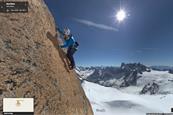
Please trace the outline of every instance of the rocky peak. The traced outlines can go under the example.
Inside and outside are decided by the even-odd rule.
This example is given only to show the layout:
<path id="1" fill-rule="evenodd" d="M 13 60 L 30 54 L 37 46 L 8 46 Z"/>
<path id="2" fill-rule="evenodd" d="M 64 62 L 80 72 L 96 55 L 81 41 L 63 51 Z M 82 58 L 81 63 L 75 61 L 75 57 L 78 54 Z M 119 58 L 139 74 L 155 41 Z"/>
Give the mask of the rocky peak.
<path id="1" fill-rule="evenodd" d="M 144 94 L 148 93 L 152 95 L 158 93 L 159 89 L 159 85 L 158 84 L 153 82 L 154 83 L 149 83 L 146 85 L 144 87 L 140 93 L 140 94 Z"/>
<path id="2" fill-rule="evenodd" d="M 142 72 L 149 71 L 150 71 L 149 68 L 144 65 L 143 65 L 139 63 L 131 63 L 127 64 L 123 63 L 121 65 L 121 67 L 120 67 L 124 74 L 124 76 L 122 80 L 123 80 L 120 86 L 121 87 L 127 87 L 131 85 L 135 85 L 134 86 L 137 84 L 137 80 L 142 76 L 137 75 L 140 74 L 142 74 Z"/>
<path id="3" fill-rule="evenodd" d="M 141 73 L 145 71 L 149 70 L 149 68 L 142 64 L 138 63 L 130 63 L 128 64 L 122 63 L 120 68 L 125 71 L 127 72 L 131 72 L 136 71 L 139 73 Z"/>

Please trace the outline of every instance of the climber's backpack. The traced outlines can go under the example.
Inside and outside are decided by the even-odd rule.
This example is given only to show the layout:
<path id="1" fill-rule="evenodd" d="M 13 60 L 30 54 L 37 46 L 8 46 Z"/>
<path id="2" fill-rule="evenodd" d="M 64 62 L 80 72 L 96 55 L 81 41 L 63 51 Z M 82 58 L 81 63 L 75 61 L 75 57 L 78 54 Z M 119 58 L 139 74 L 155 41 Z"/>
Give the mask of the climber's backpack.
<path id="1" fill-rule="evenodd" d="M 79 46 L 79 43 L 76 41 L 75 41 L 73 36 L 71 35 L 70 34 L 70 38 L 74 40 L 75 42 L 72 46 L 72 48 L 75 50 L 73 51 L 77 51 Z"/>
<path id="2" fill-rule="evenodd" d="M 76 40 L 73 46 L 76 51 L 78 50 L 79 44 Z"/>

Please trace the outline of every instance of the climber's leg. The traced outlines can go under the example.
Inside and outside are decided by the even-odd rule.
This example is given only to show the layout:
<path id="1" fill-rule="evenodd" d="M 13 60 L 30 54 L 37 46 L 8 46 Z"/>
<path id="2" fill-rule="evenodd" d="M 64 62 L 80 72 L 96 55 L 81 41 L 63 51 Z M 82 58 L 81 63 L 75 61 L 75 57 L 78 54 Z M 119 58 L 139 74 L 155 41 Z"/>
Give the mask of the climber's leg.
<path id="1" fill-rule="evenodd" d="M 70 65 L 72 69 L 75 68 L 75 63 L 73 55 L 75 52 L 73 49 L 74 48 L 69 48 L 67 51 L 67 56 L 70 62 Z"/>

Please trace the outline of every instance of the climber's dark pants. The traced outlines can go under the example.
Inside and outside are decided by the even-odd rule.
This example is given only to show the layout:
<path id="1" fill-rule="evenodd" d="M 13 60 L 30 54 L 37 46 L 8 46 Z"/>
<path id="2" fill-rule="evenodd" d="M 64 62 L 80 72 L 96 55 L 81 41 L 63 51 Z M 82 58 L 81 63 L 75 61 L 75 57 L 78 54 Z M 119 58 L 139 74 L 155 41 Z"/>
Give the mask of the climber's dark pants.
<path id="1" fill-rule="evenodd" d="M 72 47 L 69 47 L 67 51 L 67 56 L 71 64 L 70 66 L 73 68 L 75 67 L 75 63 L 74 58 L 73 56 L 76 50 Z"/>

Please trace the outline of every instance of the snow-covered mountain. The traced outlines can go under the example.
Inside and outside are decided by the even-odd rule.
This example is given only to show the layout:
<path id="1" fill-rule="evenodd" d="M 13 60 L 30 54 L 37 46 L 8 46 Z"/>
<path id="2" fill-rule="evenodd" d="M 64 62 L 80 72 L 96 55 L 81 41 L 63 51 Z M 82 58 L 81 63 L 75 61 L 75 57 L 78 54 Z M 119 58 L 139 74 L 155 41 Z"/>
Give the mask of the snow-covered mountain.
<path id="1" fill-rule="evenodd" d="M 121 67 L 98 67 L 84 68 L 78 68 L 78 74 L 88 73 L 89 72 L 91 74 L 87 75 L 88 74 L 80 76 L 83 77 L 89 81 L 100 84 L 101 85 L 109 87 L 117 87 L 117 85 L 116 80 L 121 79 L 123 80 L 121 87 L 125 87 L 131 85 L 135 85 L 138 78 L 137 74 L 149 70 L 147 67 L 139 63 L 130 64 L 126 64 L 122 63 Z"/>
<path id="2" fill-rule="evenodd" d="M 171 66 L 151 66 L 150 68 L 154 69 L 152 70 L 163 71 L 167 71 L 172 74 L 173 74 L 173 67 Z"/>
<path id="3" fill-rule="evenodd" d="M 159 71 L 151 70 L 151 72 L 144 72 L 141 74 L 138 75 L 141 76 L 137 81 L 137 83 L 135 86 L 131 86 L 122 88 L 120 89 L 125 92 L 131 93 L 135 94 L 133 93 L 147 94 L 145 93 L 150 94 L 173 94 L 173 74 L 171 74 L 167 71 Z"/>
<path id="4" fill-rule="evenodd" d="M 122 64 L 121 67 L 101 67 L 93 68 L 95 67 L 84 69 L 86 68 L 78 69 L 77 72 L 80 76 L 88 81 L 102 85 L 108 87 L 113 87 L 118 89 L 124 92 L 126 92 L 134 94 L 152 94 L 150 95 L 157 94 L 173 94 L 173 74 L 171 74 L 167 71 L 159 71 L 153 70 L 139 63 L 136 63 L 132 64 Z"/>
<path id="5" fill-rule="evenodd" d="M 76 71 L 82 80 L 82 86 L 92 106 L 95 115 L 146 115 L 146 113 L 167 113 L 171 112 L 171 107 L 173 107 L 173 74 L 170 74 L 169 71 L 154 70 L 139 63 L 130 64 L 126 64 L 122 63 L 121 67 L 88 67 L 90 68 L 79 67 Z"/>
<path id="6" fill-rule="evenodd" d="M 89 76 L 93 74 L 95 70 L 91 68 L 87 67 L 77 67 L 76 69 L 76 73 L 81 77 L 84 79 L 85 79 Z"/>
<path id="7" fill-rule="evenodd" d="M 166 71 L 173 70 L 173 67 L 171 66 L 150 66 L 150 68 L 152 68 L 154 70 L 162 71 Z"/>
<path id="8" fill-rule="evenodd" d="M 171 107 L 173 107 L 173 94 L 161 95 L 145 95 L 133 94 L 125 92 L 122 92 L 122 91 L 115 88 L 107 87 L 102 86 L 95 83 L 84 81 L 82 84 L 82 86 L 92 106 L 94 113 L 94 115 L 146 115 L 146 113 L 170 113 L 171 111 Z M 173 113 L 171 114 L 168 115 L 173 115 Z"/>

